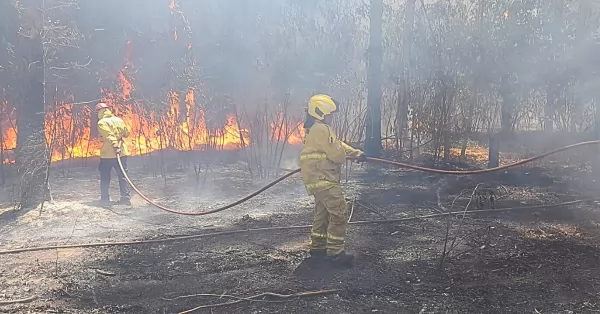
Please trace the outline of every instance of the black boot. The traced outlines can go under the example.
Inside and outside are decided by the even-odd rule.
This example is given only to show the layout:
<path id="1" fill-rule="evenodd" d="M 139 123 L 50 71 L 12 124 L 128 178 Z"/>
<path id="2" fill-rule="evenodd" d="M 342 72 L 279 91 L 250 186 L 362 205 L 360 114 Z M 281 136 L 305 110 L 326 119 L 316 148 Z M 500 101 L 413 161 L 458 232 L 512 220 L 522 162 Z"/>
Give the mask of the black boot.
<path id="1" fill-rule="evenodd" d="M 329 255 L 328 254 L 327 259 L 334 268 L 352 268 L 354 265 L 354 255 L 346 253 L 347 252 L 343 251 L 335 255 Z"/>
<path id="2" fill-rule="evenodd" d="M 108 199 L 101 199 L 99 203 L 101 207 L 105 208 L 109 208 L 111 205 L 110 200 Z"/>
<path id="3" fill-rule="evenodd" d="M 121 198 L 118 203 L 118 205 L 122 205 L 131 206 L 132 204 L 130 199 L 128 198 Z"/>
<path id="4" fill-rule="evenodd" d="M 324 250 L 315 250 L 311 249 L 309 253 L 310 253 L 310 258 L 321 259 L 326 257 L 326 251 Z"/>
<path id="5" fill-rule="evenodd" d="M 325 250 L 310 250 L 309 257 L 305 258 L 297 267 L 294 271 L 294 275 L 313 275 L 323 269 L 327 269 L 328 262 L 326 252 Z"/>
<path id="6" fill-rule="evenodd" d="M 306 263 L 311 267 L 318 267 L 323 265 L 326 260 L 327 255 L 325 250 L 310 250 L 309 254 L 310 254 L 309 258 L 306 259 Z"/>

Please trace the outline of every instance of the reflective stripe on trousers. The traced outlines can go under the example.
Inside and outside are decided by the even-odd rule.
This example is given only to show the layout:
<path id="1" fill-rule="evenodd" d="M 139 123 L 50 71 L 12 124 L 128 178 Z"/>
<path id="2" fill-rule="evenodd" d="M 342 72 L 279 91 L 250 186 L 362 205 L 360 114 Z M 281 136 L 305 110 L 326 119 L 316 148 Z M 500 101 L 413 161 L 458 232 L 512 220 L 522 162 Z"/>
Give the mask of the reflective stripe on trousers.
<path id="1" fill-rule="evenodd" d="M 327 239 L 329 235 L 321 233 L 317 232 L 312 232 L 311 235 L 311 237 L 322 239 Z"/>
<path id="2" fill-rule="evenodd" d="M 332 182 L 328 181 L 318 181 L 318 182 L 306 184 L 306 189 L 309 191 L 311 191 L 318 188 L 332 187 L 333 186 L 339 185 L 339 183 Z"/>
<path id="3" fill-rule="evenodd" d="M 341 242 L 345 241 L 345 238 L 343 237 L 336 236 L 330 233 L 327 234 L 327 238 L 328 240 L 339 241 L 343 241 Z"/>
<path id="4" fill-rule="evenodd" d="M 343 193 L 339 184 L 335 184 L 332 188 L 321 191 L 315 193 L 315 212 L 311 234 L 311 249 L 316 250 L 326 250 L 328 255 L 334 255 L 339 253 L 344 250 L 347 223 L 346 206 Z"/>

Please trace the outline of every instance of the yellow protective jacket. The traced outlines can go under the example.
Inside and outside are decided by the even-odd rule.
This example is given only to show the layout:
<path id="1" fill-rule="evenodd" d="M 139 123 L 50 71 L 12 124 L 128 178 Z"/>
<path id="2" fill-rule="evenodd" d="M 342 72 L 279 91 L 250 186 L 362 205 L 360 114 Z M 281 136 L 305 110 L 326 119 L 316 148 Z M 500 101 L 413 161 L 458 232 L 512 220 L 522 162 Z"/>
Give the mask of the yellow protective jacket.
<path id="1" fill-rule="evenodd" d="M 116 158 L 116 150 L 119 146 L 121 142 L 121 156 L 128 156 L 127 146 L 123 144 L 121 140 L 129 136 L 130 132 L 126 124 L 121 118 L 114 116 L 109 109 L 103 109 L 98 112 L 99 120 L 97 126 L 99 132 L 102 138 L 103 145 L 100 154 L 100 158 Z"/>
<path id="2" fill-rule="evenodd" d="M 341 175 L 341 166 L 346 162 L 346 156 L 359 156 L 363 154 L 362 150 L 355 149 L 346 144 L 338 139 L 335 133 L 330 126 L 319 121 L 316 121 L 307 133 L 300 156 L 300 165 L 302 178 L 307 190 L 308 194 L 312 195 L 316 192 L 326 190 L 340 183 Z"/>

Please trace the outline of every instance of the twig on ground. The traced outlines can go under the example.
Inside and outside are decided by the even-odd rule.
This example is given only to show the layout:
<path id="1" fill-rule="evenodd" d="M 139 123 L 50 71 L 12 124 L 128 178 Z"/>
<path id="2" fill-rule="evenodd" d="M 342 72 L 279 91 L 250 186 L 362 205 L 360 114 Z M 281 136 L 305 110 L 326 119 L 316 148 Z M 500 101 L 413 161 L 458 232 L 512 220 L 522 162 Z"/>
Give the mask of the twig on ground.
<path id="1" fill-rule="evenodd" d="M 434 212 L 440 213 L 444 213 L 444 210 L 443 210 L 437 206 L 439 205 L 435 202 L 425 202 L 424 205 L 427 209 L 429 209 Z"/>
<path id="2" fill-rule="evenodd" d="M 375 208 L 375 207 L 363 201 L 364 202 L 355 202 L 359 205 L 360 205 L 369 211 L 375 214 L 380 217 L 380 218 L 386 220 L 384 219 L 388 219 L 378 211 Z"/>
<path id="3" fill-rule="evenodd" d="M 21 299 L 10 300 L 4 301 L 0 301 L 0 306 L 7 305 L 15 304 L 20 303 L 25 303 L 30 302 L 36 299 L 38 297 L 36 296 L 32 296 L 30 297 L 29 297 Z"/>
<path id="4" fill-rule="evenodd" d="M 482 247 L 471 247 L 471 248 L 459 253 L 454 256 L 455 259 L 474 250 L 481 248 Z"/>
<path id="5" fill-rule="evenodd" d="M 499 186 L 504 189 L 505 193 L 505 194 L 498 197 L 497 200 L 500 200 L 506 197 L 510 194 L 508 188 L 506 186 L 502 185 Z"/>
<path id="6" fill-rule="evenodd" d="M 454 198 L 451 204 L 450 210 L 453 210 L 455 203 L 458 199 L 459 198 L 466 192 L 466 190 L 462 190 L 464 191 L 460 191 L 462 192 Z"/>
<path id="7" fill-rule="evenodd" d="M 326 295 L 336 293 L 342 291 L 338 289 L 334 289 L 332 290 L 324 290 L 303 292 L 291 294 L 281 294 L 269 292 L 262 293 L 257 295 L 244 298 L 240 297 L 226 296 L 231 297 L 238 299 L 235 301 L 207 305 L 203 305 L 184 311 L 178 313 L 183 314 L 191 313 L 198 310 L 203 309 L 213 308 L 227 306 L 237 304 L 244 302 L 265 301 L 263 300 L 257 300 L 258 298 L 267 297 L 273 297 L 279 299 L 289 299 L 303 297 L 315 296 Z M 223 295 L 211 295 L 214 296 L 225 296 Z"/>
<path id="8" fill-rule="evenodd" d="M 101 275 L 108 276 L 115 276 L 116 274 L 111 272 L 105 271 L 99 269 L 95 269 L 95 272 Z"/>
<path id="9" fill-rule="evenodd" d="M 182 299 L 186 299 L 200 297 L 215 297 L 220 299 L 222 298 L 226 298 L 244 301 L 260 302 L 273 303 L 279 303 L 284 301 L 276 301 L 262 300 L 254 299 L 251 297 L 245 298 L 247 297 L 240 297 L 232 295 L 224 294 L 199 293 L 201 294 L 197 294 L 178 296 L 174 298 L 166 298 L 162 297 L 161 299 L 165 301 L 173 301 Z"/>

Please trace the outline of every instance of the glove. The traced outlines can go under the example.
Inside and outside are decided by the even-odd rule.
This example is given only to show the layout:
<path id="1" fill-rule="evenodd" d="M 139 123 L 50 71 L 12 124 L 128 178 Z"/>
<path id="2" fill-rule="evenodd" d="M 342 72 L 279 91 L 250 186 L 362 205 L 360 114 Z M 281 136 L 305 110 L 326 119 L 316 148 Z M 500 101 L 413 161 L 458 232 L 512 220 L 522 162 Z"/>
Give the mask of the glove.
<path id="1" fill-rule="evenodd" d="M 121 150 L 122 145 L 122 141 L 117 141 L 119 142 L 113 142 L 113 146 L 115 150 L 116 154 L 119 154 L 120 156 L 122 149 Z"/>
<path id="2" fill-rule="evenodd" d="M 356 160 L 357 163 L 362 163 L 367 161 L 367 157 L 364 153 L 359 156 L 358 157 Z"/>

